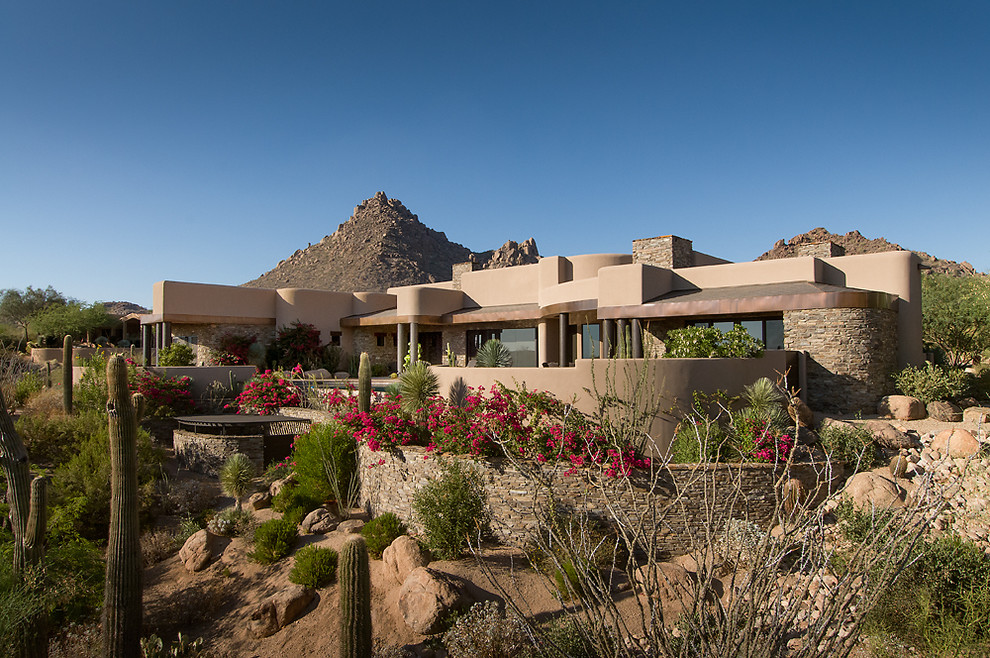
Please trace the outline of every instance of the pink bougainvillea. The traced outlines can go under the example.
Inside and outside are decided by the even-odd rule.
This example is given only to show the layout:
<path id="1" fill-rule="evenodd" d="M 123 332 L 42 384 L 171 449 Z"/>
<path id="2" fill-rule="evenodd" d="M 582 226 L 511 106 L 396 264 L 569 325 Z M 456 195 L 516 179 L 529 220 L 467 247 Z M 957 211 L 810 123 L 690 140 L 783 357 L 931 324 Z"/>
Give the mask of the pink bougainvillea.
<path id="1" fill-rule="evenodd" d="M 265 415 L 272 415 L 277 414 L 280 407 L 290 407 L 299 406 L 301 399 L 298 391 L 292 383 L 285 379 L 282 373 L 269 370 L 257 375 L 247 383 L 234 404 L 227 407 L 236 409 L 237 413 L 255 413 Z"/>

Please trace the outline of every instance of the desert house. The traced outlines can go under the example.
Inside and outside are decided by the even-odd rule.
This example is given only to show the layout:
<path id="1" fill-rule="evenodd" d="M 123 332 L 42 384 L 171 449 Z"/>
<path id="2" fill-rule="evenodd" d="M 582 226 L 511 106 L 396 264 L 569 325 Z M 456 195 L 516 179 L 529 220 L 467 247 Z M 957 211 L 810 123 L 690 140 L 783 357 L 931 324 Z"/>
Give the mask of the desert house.
<path id="1" fill-rule="evenodd" d="M 268 343 L 277 328 L 298 321 L 316 325 L 325 341 L 337 344 L 347 353 L 369 352 L 374 363 L 400 369 L 406 355 L 438 365 L 442 384 L 462 376 L 469 385 L 490 385 L 494 380 L 552 391 L 563 399 L 585 399 L 594 375 L 612 356 L 628 357 L 629 365 L 648 360 L 659 394 L 682 400 L 695 389 L 736 391 L 759 377 L 785 372 L 813 408 L 842 413 L 873 410 L 880 397 L 890 392 L 892 371 L 922 362 L 920 259 L 909 250 L 847 256 L 834 243 L 805 244 L 796 258 L 735 264 L 694 250 L 691 241 L 671 235 L 633 241 L 632 253 L 544 257 L 534 264 L 479 271 L 472 262 L 454 265 L 450 281 L 390 288 L 385 293 L 343 292 L 295 288 L 267 289 L 168 281 L 155 283 L 153 312 L 141 318 L 147 349 L 180 338 L 194 346 L 202 363 L 224 333 L 251 335 Z M 727 329 L 738 322 L 767 346 L 761 359 L 660 359 L 668 330 L 700 323 Z M 488 338 L 499 338 L 513 353 L 513 368 L 501 369 L 469 368 L 478 349 Z"/>

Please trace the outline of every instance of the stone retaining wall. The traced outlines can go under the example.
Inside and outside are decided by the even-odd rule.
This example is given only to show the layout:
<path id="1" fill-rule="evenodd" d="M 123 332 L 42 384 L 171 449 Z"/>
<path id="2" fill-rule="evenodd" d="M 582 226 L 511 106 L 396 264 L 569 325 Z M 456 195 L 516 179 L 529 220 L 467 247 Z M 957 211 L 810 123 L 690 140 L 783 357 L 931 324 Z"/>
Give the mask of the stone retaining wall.
<path id="1" fill-rule="evenodd" d="M 224 436 L 195 433 L 186 430 L 176 429 L 173 433 L 173 444 L 176 456 L 182 468 L 205 474 L 218 476 L 221 468 L 226 459 L 238 452 L 246 454 L 256 468 L 256 473 L 260 474 L 265 468 L 265 435 Z"/>

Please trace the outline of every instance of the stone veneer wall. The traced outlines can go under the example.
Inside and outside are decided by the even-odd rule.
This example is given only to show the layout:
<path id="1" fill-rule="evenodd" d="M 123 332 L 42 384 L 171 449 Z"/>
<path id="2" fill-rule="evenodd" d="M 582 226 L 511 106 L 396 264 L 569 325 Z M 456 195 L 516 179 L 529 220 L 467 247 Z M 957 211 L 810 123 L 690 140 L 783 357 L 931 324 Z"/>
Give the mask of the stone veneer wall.
<path id="1" fill-rule="evenodd" d="M 807 401 L 813 410 L 843 413 L 873 412 L 879 399 L 893 390 L 891 375 L 897 367 L 897 314 L 894 310 L 863 308 L 832 308 L 785 311 L 783 315 L 784 331 L 784 349 L 808 352 L 807 379 Z"/>
<path id="2" fill-rule="evenodd" d="M 264 469 L 264 445 L 265 437 L 261 435 L 225 436 L 209 435 L 191 432 L 186 430 L 176 429 L 173 433 L 173 444 L 176 456 L 181 466 L 192 471 L 217 476 L 225 460 L 239 451 L 247 455 L 256 468 L 256 473 L 260 474 Z"/>
<path id="3" fill-rule="evenodd" d="M 807 243 L 797 245 L 796 254 L 797 257 L 805 257 L 810 256 L 820 258 L 837 257 L 845 255 L 845 248 L 838 244 L 828 241 L 823 242 Z"/>
<path id="4" fill-rule="evenodd" d="M 270 325 L 216 324 L 172 324 L 171 331 L 174 336 L 184 336 L 195 337 L 196 341 L 193 345 L 196 365 L 209 365 L 213 363 L 213 352 L 220 349 L 220 341 L 223 336 L 230 334 L 253 337 L 262 345 L 268 345 L 275 339 L 276 329 Z"/>
<path id="5" fill-rule="evenodd" d="M 669 269 L 675 268 L 690 267 L 694 265 L 693 245 L 692 241 L 671 235 L 633 240 L 632 247 L 633 255 L 632 262 L 653 265 Z"/>
<path id="6" fill-rule="evenodd" d="M 359 355 L 363 352 L 368 352 L 372 365 L 380 365 L 389 366 L 394 369 L 397 358 L 397 347 L 395 343 L 395 332 L 393 328 L 390 333 L 386 331 L 363 328 L 355 328 L 353 335 L 353 347 L 355 355 Z M 378 346 L 376 333 L 386 333 L 384 346 Z M 342 371 L 347 369 L 347 364 L 343 361 L 339 367 Z"/>

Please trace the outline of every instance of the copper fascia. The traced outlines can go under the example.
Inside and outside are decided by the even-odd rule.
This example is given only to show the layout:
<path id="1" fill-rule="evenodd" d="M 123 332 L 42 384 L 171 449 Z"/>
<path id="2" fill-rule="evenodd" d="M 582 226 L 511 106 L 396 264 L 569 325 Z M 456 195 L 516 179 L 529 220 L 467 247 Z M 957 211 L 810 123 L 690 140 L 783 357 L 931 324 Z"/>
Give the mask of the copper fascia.
<path id="1" fill-rule="evenodd" d="M 820 308 L 862 308 L 895 309 L 897 297 L 891 294 L 874 291 L 847 290 L 789 295 L 758 296 L 735 299 L 701 300 L 677 302 L 673 301 L 662 301 L 635 305 L 604 307 L 598 309 L 599 319 L 648 318 L 752 314 Z"/>
<path id="2" fill-rule="evenodd" d="M 141 325 L 157 324 L 163 322 L 169 322 L 175 324 L 230 324 L 253 325 L 275 325 L 275 318 L 269 318 L 230 316 L 189 314 L 166 313 L 159 314 L 145 314 L 141 316 Z"/>
<path id="3" fill-rule="evenodd" d="M 443 324 L 442 316 L 428 315 L 419 315 L 415 316 L 402 316 L 366 317 L 354 316 L 341 318 L 340 323 L 340 327 L 386 327 L 395 326 L 398 324 L 406 324 L 413 323 L 430 325 Z"/>

